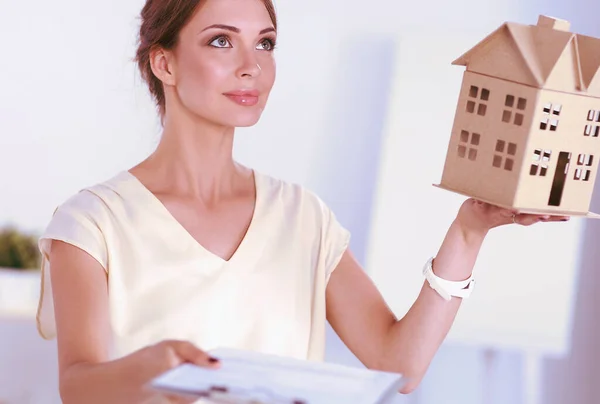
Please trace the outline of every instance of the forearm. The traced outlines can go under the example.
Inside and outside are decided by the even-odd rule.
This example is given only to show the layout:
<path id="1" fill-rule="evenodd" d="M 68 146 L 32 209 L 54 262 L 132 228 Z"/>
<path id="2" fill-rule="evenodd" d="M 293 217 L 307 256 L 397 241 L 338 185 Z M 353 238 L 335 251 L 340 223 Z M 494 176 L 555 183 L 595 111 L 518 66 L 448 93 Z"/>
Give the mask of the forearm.
<path id="1" fill-rule="evenodd" d="M 150 398 L 149 394 L 142 392 L 141 388 L 147 379 L 146 371 L 137 367 L 128 357 L 116 361 L 98 364 L 91 364 L 83 363 L 74 365 L 67 369 L 61 379 L 61 397 L 64 404 L 80 403 L 93 404 L 100 403 L 125 404 L 143 403 Z"/>
<path id="2" fill-rule="evenodd" d="M 391 327 L 386 342 L 384 352 L 385 361 L 383 368 L 400 372 L 411 380 L 404 390 L 408 393 L 419 383 L 436 352 L 446 336 L 452 325 L 461 303 L 462 299 L 453 297 L 451 301 L 446 301 L 425 282 L 417 299 L 405 316 Z M 455 220 L 451 225 L 433 264 L 433 270 L 436 275 L 447 280 L 458 281 L 467 279 L 471 274 L 486 232 L 465 231 L 465 227 Z"/>

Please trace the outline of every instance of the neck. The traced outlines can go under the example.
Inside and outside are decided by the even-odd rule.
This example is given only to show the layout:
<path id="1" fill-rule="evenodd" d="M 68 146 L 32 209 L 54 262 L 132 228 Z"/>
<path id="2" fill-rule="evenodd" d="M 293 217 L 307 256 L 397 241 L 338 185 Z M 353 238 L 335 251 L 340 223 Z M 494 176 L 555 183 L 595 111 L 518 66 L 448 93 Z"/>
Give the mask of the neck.
<path id="1" fill-rule="evenodd" d="M 234 128 L 218 126 L 206 121 L 193 121 L 182 116 L 174 117 L 166 116 L 164 122 L 164 128 L 161 140 L 155 151 L 148 159 L 148 164 L 158 171 L 167 184 L 170 192 L 203 200 L 207 202 L 214 202 L 233 193 L 240 180 L 241 169 L 233 160 L 233 150 Z"/>

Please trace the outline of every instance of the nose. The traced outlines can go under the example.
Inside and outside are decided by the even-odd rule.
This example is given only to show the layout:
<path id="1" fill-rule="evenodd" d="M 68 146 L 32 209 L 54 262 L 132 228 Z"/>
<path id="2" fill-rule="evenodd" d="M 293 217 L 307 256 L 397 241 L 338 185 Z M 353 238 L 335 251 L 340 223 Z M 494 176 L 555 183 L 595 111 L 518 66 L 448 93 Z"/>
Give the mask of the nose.
<path id="1" fill-rule="evenodd" d="M 248 50 L 246 51 L 242 51 L 240 63 L 237 73 L 238 77 L 243 78 L 252 78 L 257 77 L 261 74 L 261 69 L 255 52 L 258 52 L 255 50 Z"/>

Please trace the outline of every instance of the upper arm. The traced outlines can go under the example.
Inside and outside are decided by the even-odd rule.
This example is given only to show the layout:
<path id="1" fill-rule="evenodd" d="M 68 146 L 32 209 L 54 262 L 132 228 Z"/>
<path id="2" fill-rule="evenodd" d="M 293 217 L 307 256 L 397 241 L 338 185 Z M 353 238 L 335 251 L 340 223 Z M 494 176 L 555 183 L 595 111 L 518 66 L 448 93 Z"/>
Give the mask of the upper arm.
<path id="1" fill-rule="evenodd" d="M 78 363 L 96 363 L 106 361 L 108 357 L 110 331 L 108 306 L 107 273 L 97 260 L 81 249 L 65 242 L 53 239 L 49 260 L 51 269 L 50 274 L 52 289 L 57 336 L 57 343 L 61 376 L 69 366 Z"/>
<path id="2" fill-rule="evenodd" d="M 347 249 L 331 276 L 326 290 L 327 312 L 327 318 L 332 327 L 345 344 L 364 365 L 370 368 L 379 368 L 387 335 L 392 325 L 396 322 L 396 318 L 385 302 L 382 296 L 372 281 L 356 260 L 351 252 Z"/>
<path id="3" fill-rule="evenodd" d="M 66 369 L 76 363 L 94 363 L 106 361 L 108 357 L 110 329 L 108 302 L 108 253 L 103 227 L 105 212 L 103 203 L 96 195 L 89 192 L 81 192 L 72 197 L 56 209 L 48 226 L 39 243 L 42 254 L 42 286 L 37 317 L 40 334 L 46 338 L 57 338 L 59 364 L 61 377 Z"/>
<path id="4" fill-rule="evenodd" d="M 342 226 L 330 208 L 321 199 L 317 198 L 320 210 L 319 215 L 321 228 L 320 247 L 322 266 L 326 283 L 326 313 L 327 319 L 340 338 L 362 363 L 371 368 L 379 368 L 384 349 L 384 344 L 390 330 L 396 319 L 372 281 L 363 270 L 349 249 L 350 232 Z"/>

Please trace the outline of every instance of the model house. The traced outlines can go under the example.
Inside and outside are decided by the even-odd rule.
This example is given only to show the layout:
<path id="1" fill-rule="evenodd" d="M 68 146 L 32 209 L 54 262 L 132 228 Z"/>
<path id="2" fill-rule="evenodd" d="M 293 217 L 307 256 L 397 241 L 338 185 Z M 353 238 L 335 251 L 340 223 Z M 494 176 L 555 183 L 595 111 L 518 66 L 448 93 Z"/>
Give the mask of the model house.
<path id="1" fill-rule="evenodd" d="M 566 21 L 540 15 L 536 26 L 506 22 L 451 64 L 466 67 L 460 93 L 440 187 L 503 207 L 513 208 L 522 212 L 594 216 L 589 211 L 600 155 L 600 39 L 569 32 L 570 24 Z"/>

